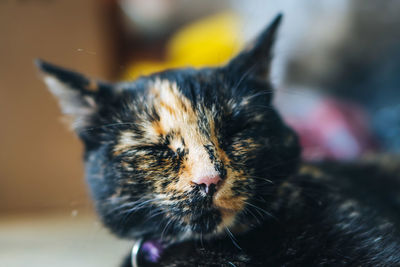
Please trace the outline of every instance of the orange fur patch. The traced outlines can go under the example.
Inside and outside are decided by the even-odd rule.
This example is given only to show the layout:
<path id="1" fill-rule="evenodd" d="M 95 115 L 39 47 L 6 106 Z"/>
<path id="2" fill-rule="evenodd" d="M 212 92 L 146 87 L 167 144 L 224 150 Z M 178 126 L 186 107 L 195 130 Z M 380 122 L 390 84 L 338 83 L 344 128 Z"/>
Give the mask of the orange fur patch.
<path id="1" fill-rule="evenodd" d="M 198 115 L 192 107 L 190 100 L 181 94 L 176 84 L 165 80 L 156 80 L 150 90 L 150 92 L 153 96 L 154 106 L 160 118 L 159 125 L 165 132 L 173 132 L 177 134 L 171 141 L 170 147 L 175 150 L 182 146 L 181 141 L 182 137 L 185 143 L 185 147 L 189 152 L 182 171 L 179 180 L 175 186 L 177 190 L 182 191 L 190 190 L 192 185 L 191 181 L 194 177 L 204 175 L 212 175 L 216 174 L 213 164 L 210 160 L 208 153 L 203 147 L 211 142 L 200 132 L 198 125 Z"/>

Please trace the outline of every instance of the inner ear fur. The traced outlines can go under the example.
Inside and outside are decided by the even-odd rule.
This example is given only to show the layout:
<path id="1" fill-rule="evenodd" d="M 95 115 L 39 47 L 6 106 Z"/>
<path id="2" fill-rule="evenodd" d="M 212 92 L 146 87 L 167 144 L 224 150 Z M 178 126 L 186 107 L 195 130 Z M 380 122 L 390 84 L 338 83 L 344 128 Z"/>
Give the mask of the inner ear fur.
<path id="1" fill-rule="evenodd" d="M 87 78 L 83 75 L 77 72 L 63 68 L 41 60 L 36 60 L 35 63 L 43 75 L 43 79 L 51 92 L 58 100 L 62 113 L 71 117 L 73 122 L 73 128 L 77 129 L 86 126 L 88 116 L 89 116 L 97 111 L 99 103 L 99 92 L 102 86 L 99 82 Z"/>

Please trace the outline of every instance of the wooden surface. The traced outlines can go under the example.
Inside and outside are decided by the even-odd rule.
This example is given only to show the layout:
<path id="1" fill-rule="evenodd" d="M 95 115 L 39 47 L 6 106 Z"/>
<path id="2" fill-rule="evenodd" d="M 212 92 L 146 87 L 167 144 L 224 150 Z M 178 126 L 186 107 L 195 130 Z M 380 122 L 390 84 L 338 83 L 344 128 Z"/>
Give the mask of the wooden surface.
<path id="1" fill-rule="evenodd" d="M 33 60 L 38 57 L 89 74 L 94 77 L 105 77 L 111 71 L 107 70 L 110 54 L 107 45 L 110 43 L 102 26 L 102 14 L 98 0 L 6 0 L 0 2 L 0 172 L 0 213 L 10 211 L 35 211 L 70 208 L 89 205 L 83 174 L 81 160 L 81 147 L 79 141 L 60 121 L 60 113 L 56 102 L 45 87 L 33 64 Z"/>

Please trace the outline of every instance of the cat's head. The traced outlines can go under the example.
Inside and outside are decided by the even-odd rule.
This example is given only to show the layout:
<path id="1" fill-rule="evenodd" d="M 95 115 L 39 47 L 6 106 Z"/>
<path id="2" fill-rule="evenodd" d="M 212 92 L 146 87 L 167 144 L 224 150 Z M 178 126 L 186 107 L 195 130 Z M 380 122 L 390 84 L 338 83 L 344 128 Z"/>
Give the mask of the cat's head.
<path id="1" fill-rule="evenodd" d="M 272 46 L 281 17 L 279 15 L 254 42 L 223 67 L 198 69 L 174 69 L 139 78 L 135 81 L 115 84 L 99 82 L 42 61 L 38 61 L 38 66 L 45 74 L 44 78 L 51 91 L 59 98 L 62 111 L 73 118 L 73 127 L 85 145 L 85 162 L 87 179 L 99 214 L 106 226 L 123 237 L 173 238 L 180 239 L 214 235 L 228 231 L 239 231 L 247 228 L 268 216 L 269 200 L 275 193 L 277 185 L 295 169 L 299 156 L 299 148 L 295 134 L 283 122 L 271 104 L 273 90 L 268 80 Z"/>

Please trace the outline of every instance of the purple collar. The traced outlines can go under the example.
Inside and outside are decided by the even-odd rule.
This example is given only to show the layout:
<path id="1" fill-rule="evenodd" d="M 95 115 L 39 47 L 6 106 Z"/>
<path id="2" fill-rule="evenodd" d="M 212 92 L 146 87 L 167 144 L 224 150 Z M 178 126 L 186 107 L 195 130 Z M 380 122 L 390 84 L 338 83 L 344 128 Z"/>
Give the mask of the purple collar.
<path id="1" fill-rule="evenodd" d="M 164 249 L 164 247 L 159 240 L 152 240 L 144 241 L 142 238 L 134 243 L 131 253 L 131 263 L 132 267 L 139 267 L 141 262 L 146 262 L 157 263 L 160 258 L 162 253 Z"/>

